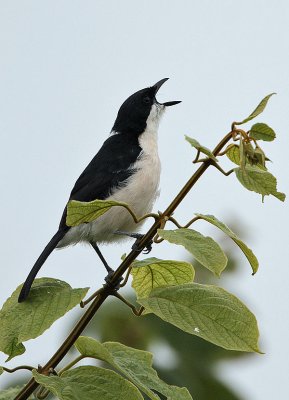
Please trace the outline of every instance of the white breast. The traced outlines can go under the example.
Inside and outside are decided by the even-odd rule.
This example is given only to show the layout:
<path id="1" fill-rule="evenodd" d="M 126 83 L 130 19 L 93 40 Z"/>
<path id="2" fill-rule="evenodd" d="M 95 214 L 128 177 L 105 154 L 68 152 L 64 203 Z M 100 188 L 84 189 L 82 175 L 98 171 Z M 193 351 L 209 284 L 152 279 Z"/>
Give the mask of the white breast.
<path id="1" fill-rule="evenodd" d="M 107 199 L 128 203 L 137 216 L 140 217 L 151 211 L 154 203 L 159 193 L 158 189 L 159 185 L 161 167 L 158 154 L 157 137 L 157 133 L 159 121 L 163 108 L 153 106 L 152 110 L 148 119 L 146 130 L 139 136 L 139 143 L 142 150 L 138 159 L 130 168 L 138 170 L 124 183 L 123 188 L 117 188 Z M 130 232 L 137 232 L 141 227 L 142 223 L 136 225 L 127 210 L 121 207 L 114 207 L 105 214 L 96 220 L 88 224 L 84 224 L 71 228 L 59 244 L 58 247 L 62 247 L 80 242 L 94 241 L 99 243 L 103 242 L 105 243 L 124 239 L 125 237 L 114 234 L 115 231 L 120 230 Z"/>

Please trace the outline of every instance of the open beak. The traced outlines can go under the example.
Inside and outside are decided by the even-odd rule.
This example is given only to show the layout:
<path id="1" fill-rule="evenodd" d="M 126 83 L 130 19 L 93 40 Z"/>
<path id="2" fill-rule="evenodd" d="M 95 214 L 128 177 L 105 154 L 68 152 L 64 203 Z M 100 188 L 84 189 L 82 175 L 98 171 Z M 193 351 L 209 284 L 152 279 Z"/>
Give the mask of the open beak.
<path id="1" fill-rule="evenodd" d="M 169 78 L 165 78 L 161 80 L 154 85 L 153 84 L 153 88 L 155 89 L 155 95 L 156 95 L 160 88 Z M 182 102 L 180 101 L 171 101 L 163 103 L 158 103 L 161 104 L 167 107 L 168 106 L 176 105 L 177 104 Z"/>

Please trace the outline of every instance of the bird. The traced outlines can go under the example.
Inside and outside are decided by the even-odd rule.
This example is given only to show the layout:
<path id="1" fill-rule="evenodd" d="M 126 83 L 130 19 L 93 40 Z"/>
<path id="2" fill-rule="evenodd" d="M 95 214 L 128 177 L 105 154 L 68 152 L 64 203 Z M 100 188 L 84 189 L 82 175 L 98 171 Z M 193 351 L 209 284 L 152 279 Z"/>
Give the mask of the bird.
<path id="1" fill-rule="evenodd" d="M 162 103 L 157 101 L 156 95 L 161 87 L 169 78 L 164 78 L 153 85 L 137 91 L 126 99 L 120 108 L 110 134 L 100 149 L 78 178 L 70 194 L 68 201 L 73 200 L 88 202 L 95 200 L 111 200 L 128 203 L 138 217 L 150 212 L 159 193 L 159 185 L 161 168 L 157 143 L 159 122 L 167 107 L 180 103 L 180 101 L 170 101 Z M 138 237 L 136 233 L 141 227 L 142 223 L 136 224 L 126 209 L 121 207 L 114 207 L 92 222 L 71 227 L 66 224 L 67 208 L 66 204 L 58 229 L 35 262 L 20 291 L 18 302 L 23 302 L 28 296 L 33 282 L 38 272 L 54 249 L 59 249 L 79 243 L 87 243 L 91 245 L 104 265 L 109 275 L 113 272 L 99 249 L 99 244 L 107 244 L 123 240 L 124 236 L 117 234 L 128 232 L 128 236 Z"/>

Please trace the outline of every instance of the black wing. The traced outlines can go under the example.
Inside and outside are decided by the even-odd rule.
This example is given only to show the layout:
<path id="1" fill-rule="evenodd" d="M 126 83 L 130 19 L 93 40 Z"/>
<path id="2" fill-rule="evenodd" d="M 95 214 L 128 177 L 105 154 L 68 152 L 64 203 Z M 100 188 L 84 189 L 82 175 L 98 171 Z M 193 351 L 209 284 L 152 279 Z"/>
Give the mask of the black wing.
<path id="1" fill-rule="evenodd" d="M 137 136 L 122 134 L 111 135 L 104 143 L 99 151 L 85 169 L 76 182 L 71 192 L 69 200 L 75 200 L 88 202 L 98 199 L 103 200 L 108 196 L 112 189 L 118 186 L 132 175 L 135 171 L 133 168 L 129 169 L 130 166 L 135 163 L 140 154 L 142 149 L 139 145 Z M 66 219 L 66 208 L 64 209 L 59 228 L 64 229 L 68 228 L 65 223 Z"/>

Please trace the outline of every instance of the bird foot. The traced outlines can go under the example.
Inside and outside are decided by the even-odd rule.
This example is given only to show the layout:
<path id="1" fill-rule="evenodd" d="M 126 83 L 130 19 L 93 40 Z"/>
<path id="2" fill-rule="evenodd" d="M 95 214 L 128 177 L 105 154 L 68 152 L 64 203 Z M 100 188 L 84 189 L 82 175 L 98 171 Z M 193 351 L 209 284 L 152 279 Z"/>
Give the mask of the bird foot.
<path id="1" fill-rule="evenodd" d="M 118 291 L 120 288 L 121 280 L 122 282 L 123 278 L 122 276 L 115 285 L 115 283 L 112 284 L 112 278 L 114 274 L 115 271 L 112 269 L 111 268 L 108 272 L 107 276 L 104 279 L 107 285 L 112 286 L 115 291 Z"/>
<path id="2" fill-rule="evenodd" d="M 139 245 L 139 243 L 143 237 L 145 235 L 138 233 L 133 233 L 122 231 L 116 231 L 113 233 L 120 235 L 125 235 L 132 238 L 135 238 L 136 240 L 131 249 L 139 252 L 143 252 L 143 254 L 148 254 L 151 252 L 152 248 L 153 241 L 152 240 L 146 245 L 144 249 L 140 249 L 138 245 Z"/>

